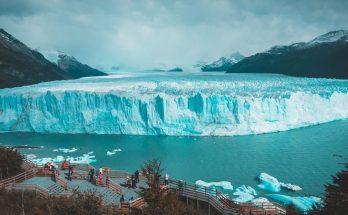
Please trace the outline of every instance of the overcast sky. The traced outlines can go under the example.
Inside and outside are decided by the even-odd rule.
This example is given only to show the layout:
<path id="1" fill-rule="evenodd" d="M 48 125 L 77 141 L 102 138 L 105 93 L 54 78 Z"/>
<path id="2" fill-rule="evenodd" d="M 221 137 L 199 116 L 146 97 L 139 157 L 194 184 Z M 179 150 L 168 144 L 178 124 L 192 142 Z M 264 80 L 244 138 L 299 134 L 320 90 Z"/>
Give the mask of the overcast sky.
<path id="1" fill-rule="evenodd" d="M 210 61 L 233 52 L 238 51 L 247 56 L 267 49 L 276 44 L 290 44 L 294 42 L 308 41 L 319 35 L 332 30 L 343 29 L 348 29 L 348 0 L 300 0 L 283 1 L 279 0 L 245 0 L 241 1 L 213 0 L 192 1 L 188 0 L 177 1 L 173 0 L 163 1 L 140 0 L 136 1 L 126 0 L 115 1 L 105 0 L 0 0 L 0 27 L 4 29 L 32 48 L 43 50 L 59 50 L 71 54 L 81 61 L 90 65 L 108 67 L 122 65 L 144 68 L 153 68 L 161 65 L 186 67 L 200 61 Z"/>

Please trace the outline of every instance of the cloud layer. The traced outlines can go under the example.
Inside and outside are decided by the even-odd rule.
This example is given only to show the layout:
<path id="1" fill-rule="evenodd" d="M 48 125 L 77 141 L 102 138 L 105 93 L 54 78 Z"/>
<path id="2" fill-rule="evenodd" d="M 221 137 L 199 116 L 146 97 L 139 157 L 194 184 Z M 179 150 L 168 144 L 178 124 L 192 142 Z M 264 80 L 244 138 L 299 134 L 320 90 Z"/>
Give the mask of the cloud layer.
<path id="1" fill-rule="evenodd" d="M 209 61 L 238 50 L 245 55 L 250 55 L 267 49 L 275 44 L 288 44 L 300 41 L 306 41 L 331 30 L 348 29 L 348 1 L 295 0 L 289 1 L 265 0 L 266 1 L 238 0 L 231 1 L 225 0 L 208 1 L 210 0 L 154 1 L 149 0 L 139 1 L 125 0 L 113 1 L 109 0 L 101 1 L 86 0 L 82 1 L 54 0 L 0 0 L 0 19 L 1 27 L 31 47 L 46 50 L 60 50 L 73 55 L 83 62 L 96 66 L 110 67 L 120 65 L 125 65 L 140 68 L 152 68 L 164 65 L 169 67 L 178 66 L 188 66 L 194 64 L 198 61 Z"/>

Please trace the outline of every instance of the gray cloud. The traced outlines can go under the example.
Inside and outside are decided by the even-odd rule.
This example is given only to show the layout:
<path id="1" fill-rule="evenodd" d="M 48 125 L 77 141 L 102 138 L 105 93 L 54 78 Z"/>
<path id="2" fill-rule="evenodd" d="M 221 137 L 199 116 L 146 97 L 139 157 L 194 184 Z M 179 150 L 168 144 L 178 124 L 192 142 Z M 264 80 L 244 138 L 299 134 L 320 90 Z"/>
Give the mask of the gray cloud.
<path id="1" fill-rule="evenodd" d="M 289 44 L 293 42 L 306 41 L 331 30 L 348 28 L 348 1 L 299 0 L 287 1 L 267 0 L 263 1 L 241 0 L 230 1 L 226 0 L 210 1 L 206 0 L 198 1 L 189 0 L 175 1 L 153 1 L 149 0 L 139 1 L 115 1 L 107 0 L 103 1 L 33 0 L 18 0 L 4 1 L 0 0 L 0 23 L 3 28 L 33 48 L 64 51 L 73 55 L 84 62 L 94 65 L 110 66 L 122 64 L 137 67 L 151 68 L 163 64 L 170 66 L 189 66 L 200 60 L 209 61 L 238 50 L 247 56 L 266 49 L 277 44 Z"/>

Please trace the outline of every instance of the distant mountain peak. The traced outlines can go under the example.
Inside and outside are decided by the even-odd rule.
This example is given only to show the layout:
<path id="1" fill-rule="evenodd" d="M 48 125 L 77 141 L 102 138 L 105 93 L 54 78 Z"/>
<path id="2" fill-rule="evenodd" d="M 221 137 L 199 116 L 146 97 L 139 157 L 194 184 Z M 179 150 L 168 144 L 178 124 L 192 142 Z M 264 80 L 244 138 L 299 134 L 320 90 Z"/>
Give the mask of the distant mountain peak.
<path id="1" fill-rule="evenodd" d="M 244 56 L 239 52 L 234 52 L 234 53 L 224 56 L 215 61 L 210 64 L 202 65 L 201 68 L 202 71 L 226 71 L 232 66 L 244 58 Z"/>
<path id="2" fill-rule="evenodd" d="M 315 38 L 306 44 L 312 45 L 311 44 L 325 43 L 330 42 L 334 42 L 343 39 L 348 42 L 348 31 L 346 30 L 337 30 L 335 31 L 331 31 L 325 34 L 319 36 Z"/>
<path id="3" fill-rule="evenodd" d="M 335 30 L 337 31 L 332 31 L 325 34 L 319 36 L 308 42 L 304 42 L 294 43 L 288 46 L 286 45 L 276 45 L 272 47 L 267 51 L 264 53 L 273 54 L 281 54 L 288 51 L 292 49 L 302 49 L 321 44 L 326 43 L 330 43 L 335 42 L 341 40 L 348 42 L 348 31 L 346 30 Z"/>
<path id="4" fill-rule="evenodd" d="M 60 60 L 67 60 L 74 61 L 78 62 L 76 58 L 71 55 L 69 55 L 63 52 L 58 51 L 58 56 Z"/>

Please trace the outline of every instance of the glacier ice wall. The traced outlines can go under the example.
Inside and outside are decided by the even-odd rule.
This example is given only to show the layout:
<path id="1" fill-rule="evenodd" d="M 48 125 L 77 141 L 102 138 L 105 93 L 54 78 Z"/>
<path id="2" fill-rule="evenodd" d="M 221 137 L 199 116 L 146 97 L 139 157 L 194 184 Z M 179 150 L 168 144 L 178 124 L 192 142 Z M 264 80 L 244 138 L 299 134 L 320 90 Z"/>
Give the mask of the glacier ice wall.
<path id="1" fill-rule="evenodd" d="M 0 132 L 15 131 L 50 133 L 88 133 L 111 134 L 164 135 L 242 135 L 281 131 L 342 119 L 348 118 L 348 82 L 322 79 L 307 79 L 280 77 L 267 79 L 250 77 L 239 78 L 230 75 L 218 77 L 203 76 L 183 77 L 142 76 L 127 75 L 118 77 L 90 78 L 69 81 L 56 81 L 31 86 L 0 90 Z"/>

